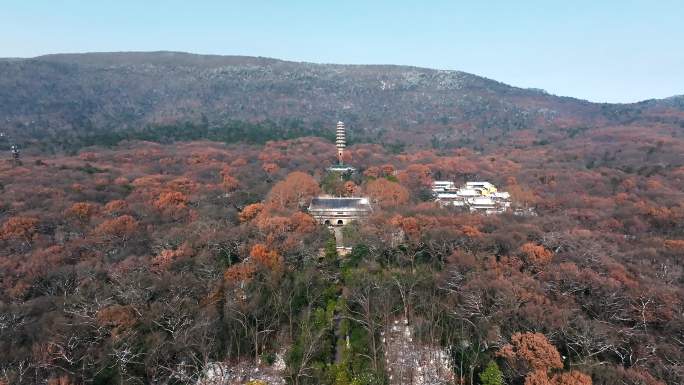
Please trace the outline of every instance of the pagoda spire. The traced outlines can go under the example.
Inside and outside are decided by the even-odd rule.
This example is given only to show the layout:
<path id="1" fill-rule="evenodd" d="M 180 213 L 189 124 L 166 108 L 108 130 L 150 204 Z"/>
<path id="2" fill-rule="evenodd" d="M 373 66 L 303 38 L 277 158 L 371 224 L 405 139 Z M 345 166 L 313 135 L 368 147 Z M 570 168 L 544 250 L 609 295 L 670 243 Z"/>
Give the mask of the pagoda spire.
<path id="1" fill-rule="evenodd" d="M 343 121 L 338 121 L 336 131 L 336 141 L 337 153 L 339 165 L 343 165 L 344 163 L 343 158 L 344 154 L 344 150 L 346 146 L 346 140 L 345 127 Z"/>

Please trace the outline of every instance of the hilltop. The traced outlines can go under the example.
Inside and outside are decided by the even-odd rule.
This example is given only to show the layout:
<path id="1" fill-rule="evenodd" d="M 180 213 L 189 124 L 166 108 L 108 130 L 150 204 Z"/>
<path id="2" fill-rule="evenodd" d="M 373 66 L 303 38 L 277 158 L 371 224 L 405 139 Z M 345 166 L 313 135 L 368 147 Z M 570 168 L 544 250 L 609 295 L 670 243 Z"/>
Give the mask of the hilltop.
<path id="1" fill-rule="evenodd" d="M 151 126 L 186 124 L 220 127 L 231 121 L 252 122 L 271 121 L 281 125 L 294 123 L 307 129 L 321 128 L 338 119 L 343 120 L 353 129 L 358 140 L 390 143 L 450 146 L 501 140 L 519 129 L 536 129 L 542 137 L 583 127 L 593 127 L 653 120 L 654 114 L 661 120 L 678 125 L 684 115 L 684 104 L 681 97 L 633 104 L 599 104 L 572 98 L 551 95 L 541 90 L 519 88 L 464 72 L 389 65 L 344 65 L 291 62 L 259 57 L 201 55 L 173 52 L 119 52 L 113 53 L 59 54 L 26 59 L 0 60 L 0 118 L 4 130 L 25 141 L 48 137 L 57 138 L 136 130 Z"/>

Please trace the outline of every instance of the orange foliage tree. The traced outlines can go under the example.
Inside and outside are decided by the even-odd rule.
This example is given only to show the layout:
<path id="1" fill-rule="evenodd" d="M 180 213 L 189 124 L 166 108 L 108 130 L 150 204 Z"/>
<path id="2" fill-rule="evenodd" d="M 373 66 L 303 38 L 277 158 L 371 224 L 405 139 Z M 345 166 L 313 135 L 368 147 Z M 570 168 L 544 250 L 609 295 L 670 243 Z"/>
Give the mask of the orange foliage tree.
<path id="1" fill-rule="evenodd" d="M 504 345 L 497 353 L 497 355 L 503 357 L 515 367 L 527 370 L 525 381 L 525 385 L 592 385 L 591 378 L 585 374 L 577 371 L 571 371 L 554 374 L 550 379 L 548 375 L 550 370 L 563 369 L 563 364 L 559 352 L 548 340 L 543 334 L 527 332 L 525 333 L 516 333 L 512 335 L 510 344 Z"/>
<path id="2" fill-rule="evenodd" d="M 87 222 L 97 211 L 97 206 L 91 203 L 85 202 L 79 202 L 73 204 L 70 208 L 65 211 L 65 216 L 74 218 L 82 222 Z"/>
<path id="3" fill-rule="evenodd" d="M 306 173 L 296 171 L 287 175 L 285 179 L 277 183 L 271 190 L 267 199 L 268 203 L 284 208 L 296 208 L 303 204 L 312 197 L 320 192 L 319 186 L 312 176 Z"/>
<path id="4" fill-rule="evenodd" d="M 263 170 L 267 173 L 272 175 L 279 171 L 280 167 L 277 164 L 273 163 L 264 163 L 262 167 Z"/>
<path id="5" fill-rule="evenodd" d="M 239 181 L 234 177 L 230 175 L 224 175 L 223 178 L 222 185 L 224 189 L 230 192 L 236 190 L 239 186 Z"/>
<path id="6" fill-rule="evenodd" d="M 250 279 L 257 270 L 255 264 L 250 262 L 243 262 L 241 263 L 235 264 L 229 267 L 225 270 L 223 275 L 224 279 L 227 283 L 233 283 L 245 281 Z"/>
<path id="7" fill-rule="evenodd" d="M 535 370 L 531 372 L 526 375 L 524 385 L 551 385 L 550 380 L 546 371 L 541 369 L 539 370 Z"/>
<path id="8" fill-rule="evenodd" d="M 113 241 L 115 240 L 119 240 L 124 242 L 138 230 L 138 223 L 131 215 L 124 215 L 106 221 L 97 226 L 94 232 L 98 235 L 104 236 Z"/>
<path id="9" fill-rule="evenodd" d="M 0 239 L 19 239 L 29 243 L 32 240 L 37 230 L 38 219 L 31 217 L 16 216 L 8 219 L 0 229 Z"/>
<path id="10" fill-rule="evenodd" d="M 225 190 L 229 192 L 236 190 L 239 186 L 239 182 L 236 178 L 231 175 L 231 168 L 227 166 L 221 170 L 222 181 L 222 185 Z"/>
<path id="11" fill-rule="evenodd" d="M 346 181 L 344 185 L 344 189 L 346 196 L 353 196 L 357 190 L 357 185 L 352 181 Z"/>
<path id="12" fill-rule="evenodd" d="M 478 228 L 474 226 L 470 225 L 463 225 L 461 228 L 461 232 L 466 236 L 470 238 L 475 238 L 483 236 L 482 232 L 480 232 Z"/>
<path id="13" fill-rule="evenodd" d="M 97 312 L 96 317 L 98 324 L 103 326 L 112 327 L 112 334 L 115 335 L 119 334 L 125 330 L 130 328 L 137 323 L 137 315 L 135 311 L 131 306 L 117 305 L 113 305 L 101 309 Z"/>
<path id="14" fill-rule="evenodd" d="M 513 362 L 518 361 L 535 370 L 545 370 L 561 368 L 563 367 L 560 355 L 557 350 L 548 340 L 543 334 L 526 332 L 527 333 L 516 333 L 511 336 L 511 344 L 504 345 L 497 354 Z"/>
<path id="15" fill-rule="evenodd" d="M 120 213 L 125 210 L 126 210 L 128 206 L 125 200 L 114 200 L 107 203 L 104 208 L 104 212 L 108 214 L 115 214 Z"/>
<path id="16" fill-rule="evenodd" d="M 551 379 L 551 383 L 554 385 L 592 385 L 591 377 L 581 372 L 574 370 L 554 375 Z"/>
<path id="17" fill-rule="evenodd" d="M 537 204 L 538 199 L 535 193 L 530 189 L 526 187 L 519 185 L 515 179 L 516 178 L 509 178 L 507 190 L 510 194 L 513 202 L 514 202 L 518 205 L 525 207 L 531 207 Z"/>
<path id="18" fill-rule="evenodd" d="M 393 207 L 407 203 L 409 198 L 409 194 L 407 190 L 399 184 L 385 179 L 377 179 L 368 183 L 366 190 L 373 200 L 382 207 Z"/>
<path id="19" fill-rule="evenodd" d="M 669 248 L 675 250 L 680 250 L 684 251 L 684 240 L 664 240 L 664 245 Z"/>
<path id="20" fill-rule="evenodd" d="M 389 222 L 393 225 L 399 227 L 410 240 L 415 241 L 419 239 L 421 235 L 421 229 L 419 225 L 417 220 L 413 217 L 403 217 L 399 215 L 395 215 Z"/>
<path id="21" fill-rule="evenodd" d="M 153 267 L 163 269 L 167 267 L 179 258 L 186 257 L 192 254 L 192 249 L 189 244 L 186 242 L 176 249 L 167 249 L 163 250 L 152 259 L 151 264 Z"/>
<path id="22" fill-rule="evenodd" d="M 421 164 L 412 164 L 407 167 L 404 171 L 400 172 L 397 176 L 402 184 L 408 186 L 413 189 L 423 188 L 431 186 L 432 182 L 431 170 L 428 166 Z"/>
<path id="23" fill-rule="evenodd" d="M 301 212 L 295 212 L 290 218 L 290 225 L 292 230 L 300 234 L 305 233 L 310 233 L 314 231 L 316 227 L 316 222 L 313 217 L 305 213 Z"/>
<path id="24" fill-rule="evenodd" d="M 363 175 L 367 177 L 374 178 L 378 178 L 381 172 L 379 168 L 375 166 L 372 166 L 370 167 L 364 171 Z"/>
<path id="25" fill-rule="evenodd" d="M 98 323 L 104 326 L 131 326 L 135 323 L 137 318 L 134 310 L 130 306 L 112 305 L 99 310 L 96 315 Z"/>
<path id="26" fill-rule="evenodd" d="M 280 270 L 282 267 L 283 261 L 282 257 L 277 252 L 273 250 L 269 250 L 265 245 L 261 244 L 255 244 L 252 248 L 250 252 L 250 257 L 256 262 L 266 267 L 271 270 Z"/>
<path id="27" fill-rule="evenodd" d="M 546 249 L 544 246 L 538 245 L 532 242 L 527 242 L 520 247 L 520 252 L 522 255 L 525 262 L 532 266 L 539 267 L 543 266 L 547 264 L 551 261 L 553 254 L 550 250 Z"/>
<path id="28" fill-rule="evenodd" d="M 384 164 L 386 165 L 381 166 L 381 170 L 383 175 L 385 176 L 389 176 L 394 174 L 395 169 L 393 165 L 389 164 Z"/>
<path id="29" fill-rule="evenodd" d="M 188 199 L 186 195 L 181 192 L 177 191 L 168 191 L 160 194 L 158 198 L 153 203 L 155 207 L 164 213 L 171 216 L 175 217 L 181 214 L 187 207 Z"/>
<path id="30" fill-rule="evenodd" d="M 168 182 L 167 186 L 170 190 L 175 191 L 180 191 L 184 193 L 189 193 L 197 189 L 197 183 L 188 178 L 184 177 L 180 177 L 172 180 Z"/>
<path id="31" fill-rule="evenodd" d="M 239 217 L 240 222 L 245 222 L 250 220 L 256 217 L 264 208 L 264 203 L 256 203 L 248 205 L 240 212 Z"/>

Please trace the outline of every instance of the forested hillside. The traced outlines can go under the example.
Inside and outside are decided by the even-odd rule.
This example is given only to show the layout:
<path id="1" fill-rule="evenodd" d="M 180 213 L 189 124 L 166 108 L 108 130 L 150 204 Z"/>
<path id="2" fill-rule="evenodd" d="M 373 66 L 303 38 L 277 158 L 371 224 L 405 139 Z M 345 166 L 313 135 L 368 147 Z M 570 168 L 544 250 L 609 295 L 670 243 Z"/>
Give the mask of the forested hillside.
<path id="1" fill-rule="evenodd" d="M 541 141 L 598 125 L 661 121 L 680 126 L 683 102 L 681 98 L 625 105 L 595 104 L 580 100 L 549 95 L 539 90 L 522 89 L 466 73 L 400 66 L 343 65 L 300 63 L 253 57 L 207 56 L 168 52 L 151 53 L 115 53 L 51 55 L 30 59 L 0 61 L 0 129 L 11 134 L 25 147 L 39 141 L 44 148 L 60 150 L 89 142 L 87 136 L 117 133 L 127 136 L 137 136 L 142 129 L 182 125 L 204 126 L 218 131 L 229 127 L 236 121 L 254 123 L 270 121 L 282 126 L 296 124 L 307 130 L 319 130 L 331 121 L 342 120 L 353 128 L 356 139 L 398 145 L 416 144 L 446 147 L 501 143 L 513 132 L 522 129 L 536 129 Z M 667 111 L 677 111 L 674 117 Z"/>
<path id="2" fill-rule="evenodd" d="M 3 151 L 12 139 L 24 149 L 17 162 L 5 151 L 0 170 L 0 384 L 187 384 L 208 385 L 319 384 L 342 385 L 418 384 L 608 384 L 653 385 L 684 383 L 684 116 L 681 97 L 624 105 L 601 105 L 524 90 L 463 73 L 388 66 L 346 66 L 293 63 L 265 59 L 156 53 L 130 54 L 62 55 L 26 60 L 0 61 L 0 114 L 4 132 Z M 480 215 L 434 204 L 429 189 L 433 180 L 486 180 L 511 193 L 514 205 L 537 215 Z M 373 211 L 368 220 L 343 227 L 348 255 L 338 255 L 334 235 L 305 212 L 309 199 L 319 193 L 370 197 Z M 325 171 L 335 161 L 334 122 L 347 118 L 351 141 L 345 160 L 359 171 L 343 178 Z"/>

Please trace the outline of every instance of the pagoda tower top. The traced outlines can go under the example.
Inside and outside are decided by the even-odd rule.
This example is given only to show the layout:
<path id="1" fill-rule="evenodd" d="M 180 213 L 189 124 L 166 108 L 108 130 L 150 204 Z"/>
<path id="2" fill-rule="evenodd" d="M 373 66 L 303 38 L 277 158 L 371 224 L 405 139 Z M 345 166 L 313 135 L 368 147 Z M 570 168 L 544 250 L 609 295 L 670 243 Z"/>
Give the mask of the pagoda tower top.
<path id="1" fill-rule="evenodd" d="M 343 122 L 338 120 L 336 130 L 336 141 L 337 153 L 339 165 L 343 165 L 344 161 L 343 161 L 345 146 L 346 148 L 346 130 Z"/>

